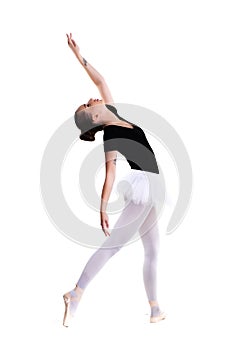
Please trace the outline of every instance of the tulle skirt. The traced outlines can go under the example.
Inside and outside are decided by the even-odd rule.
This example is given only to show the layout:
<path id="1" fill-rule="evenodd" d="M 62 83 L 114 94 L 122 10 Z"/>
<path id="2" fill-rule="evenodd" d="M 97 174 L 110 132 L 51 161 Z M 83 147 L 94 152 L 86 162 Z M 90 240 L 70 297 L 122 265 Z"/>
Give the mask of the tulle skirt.
<path id="1" fill-rule="evenodd" d="M 121 177 L 117 184 L 117 191 L 122 194 L 126 202 L 132 201 L 136 204 L 150 205 L 155 204 L 159 204 L 163 205 L 165 200 L 165 184 L 161 175 L 156 173 L 134 169 L 130 169 L 128 173 L 125 176 Z"/>

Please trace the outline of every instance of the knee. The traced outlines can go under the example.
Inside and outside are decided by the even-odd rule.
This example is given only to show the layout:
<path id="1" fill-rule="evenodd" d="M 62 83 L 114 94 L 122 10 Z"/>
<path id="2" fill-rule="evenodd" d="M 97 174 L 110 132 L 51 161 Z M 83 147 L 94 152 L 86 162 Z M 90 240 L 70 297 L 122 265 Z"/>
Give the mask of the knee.
<path id="1" fill-rule="evenodd" d="M 154 247 L 150 247 L 149 249 L 145 250 L 145 255 L 144 253 L 145 258 L 151 261 L 155 261 L 156 262 L 158 255 L 158 248 Z"/>
<path id="2" fill-rule="evenodd" d="M 118 251 L 119 253 L 119 251 L 121 248 L 121 246 L 116 246 L 118 247 L 109 248 L 108 252 L 110 256 L 112 256 L 116 254 Z"/>

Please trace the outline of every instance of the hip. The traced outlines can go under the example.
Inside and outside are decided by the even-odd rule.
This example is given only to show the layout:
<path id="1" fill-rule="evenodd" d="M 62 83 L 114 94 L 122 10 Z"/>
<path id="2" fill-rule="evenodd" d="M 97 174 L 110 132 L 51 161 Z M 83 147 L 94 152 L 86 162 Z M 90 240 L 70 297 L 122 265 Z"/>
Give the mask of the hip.
<path id="1" fill-rule="evenodd" d="M 159 174 L 147 171 L 139 170 L 135 169 L 131 169 L 116 182 L 115 189 L 116 192 L 123 194 L 125 200 L 129 201 L 130 200 L 138 204 L 150 204 L 153 202 L 158 202 L 164 201 L 165 193 L 165 187 L 163 181 L 163 177 Z"/>

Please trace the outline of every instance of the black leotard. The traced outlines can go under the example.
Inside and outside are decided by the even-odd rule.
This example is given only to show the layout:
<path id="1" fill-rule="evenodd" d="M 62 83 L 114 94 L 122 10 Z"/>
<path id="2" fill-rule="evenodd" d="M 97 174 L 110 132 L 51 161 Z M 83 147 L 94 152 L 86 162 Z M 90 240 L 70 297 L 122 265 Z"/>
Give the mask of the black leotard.
<path id="1" fill-rule="evenodd" d="M 134 128 L 125 127 L 111 124 L 104 127 L 103 142 L 104 140 L 104 152 L 115 150 L 120 152 L 126 159 L 132 169 L 147 171 L 159 174 L 159 171 L 155 155 L 146 137 L 144 131 L 140 127 L 135 124 L 128 121 L 117 114 L 117 110 L 114 106 L 106 104 L 106 107 L 116 115 L 119 119 L 131 124 Z M 130 140 L 135 142 L 128 141 Z"/>

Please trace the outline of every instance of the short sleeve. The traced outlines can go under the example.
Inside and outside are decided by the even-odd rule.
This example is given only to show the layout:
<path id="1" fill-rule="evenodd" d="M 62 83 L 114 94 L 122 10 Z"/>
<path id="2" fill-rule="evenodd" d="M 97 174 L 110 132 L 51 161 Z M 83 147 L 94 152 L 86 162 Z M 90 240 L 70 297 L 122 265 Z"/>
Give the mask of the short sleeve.
<path id="1" fill-rule="evenodd" d="M 118 142 L 116 138 L 114 138 L 114 132 L 113 130 L 106 127 L 104 130 L 103 139 L 104 152 L 113 151 L 117 151 L 118 149 Z"/>

